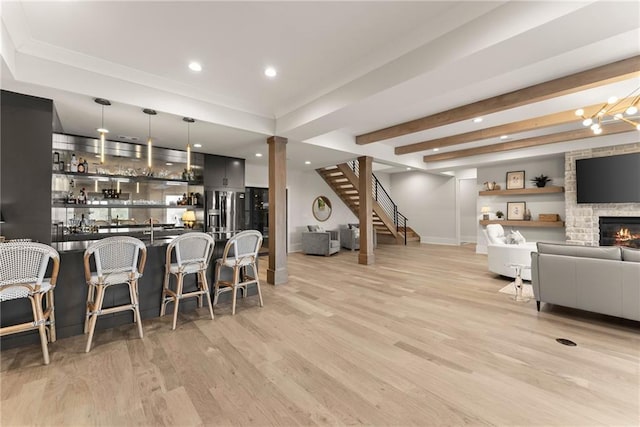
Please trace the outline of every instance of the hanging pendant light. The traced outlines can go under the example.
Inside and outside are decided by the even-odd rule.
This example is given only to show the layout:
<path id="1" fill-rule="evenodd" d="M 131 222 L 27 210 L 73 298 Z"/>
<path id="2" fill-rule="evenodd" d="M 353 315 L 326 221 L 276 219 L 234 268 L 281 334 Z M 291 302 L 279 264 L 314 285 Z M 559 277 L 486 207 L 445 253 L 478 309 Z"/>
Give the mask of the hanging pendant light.
<path id="1" fill-rule="evenodd" d="M 191 155 L 190 134 L 190 124 L 195 122 L 195 119 L 187 117 L 183 117 L 183 121 L 187 122 L 188 133 L 187 148 L 187 172 L 191 172 Z"/>
<path id="2" fill-rule="evenodd" d="M 143 109 L 142 111 L 146 114 L 147 114 L 149 118 L 149 122 L 147 146 L 147 164 L 149 169 L 151 169 L 152 165 L 152 149 L 151 126 L 151 116 L 158 114 L 155 110 L 151 109 Z"/>
<path id="3" fill-rule="evenodd" d="M 104 123 L 104 106 L 110 106 L 111 104 L 109 100 L 101 98 L 95 98 L 94 101 L 102 106 L 102 112 L 101 127 L 96 130 L 100 133 L 100 163 L 103 164 L 105 160 L 105 136 L 109 131 L 105 128 Z"/>

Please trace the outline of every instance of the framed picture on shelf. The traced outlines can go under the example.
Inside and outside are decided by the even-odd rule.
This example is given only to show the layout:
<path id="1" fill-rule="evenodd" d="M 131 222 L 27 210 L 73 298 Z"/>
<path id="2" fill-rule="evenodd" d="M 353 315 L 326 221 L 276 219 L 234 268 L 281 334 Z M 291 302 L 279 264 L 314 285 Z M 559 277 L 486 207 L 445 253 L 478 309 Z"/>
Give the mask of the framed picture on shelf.
<path id="1" fill-rule="evenodd" d="M 526 211 L 526 202 L 507 202 L 507 220 L 524 220 L 524 216 Z"/>
<path id="2" fill-rule="evenodd" d="M 525 171 L 509 171 L 506 175 L 506 189 L 525 189 Z"/>

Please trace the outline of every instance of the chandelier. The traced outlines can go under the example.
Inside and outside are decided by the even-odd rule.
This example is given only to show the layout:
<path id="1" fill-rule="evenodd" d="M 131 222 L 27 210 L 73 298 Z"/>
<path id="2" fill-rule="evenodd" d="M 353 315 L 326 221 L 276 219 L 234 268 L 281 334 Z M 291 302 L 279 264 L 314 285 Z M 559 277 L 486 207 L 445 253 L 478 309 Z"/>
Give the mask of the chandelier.
<path id="1" fill-rule="evenodd" d="M 613 96 L 609 98 L 605 104 L 591 114 L 589 114 L 582 108 L 575 111 L 575 115 L 582 119 L 582 125 L 591 129 L 594 134 L 598 135 L 602 133 L 602 124 L 609 121 L 622 121 L 640 131 L 640 124 L 638 121 L 638 105 L 640 102 L 640 94 L 635 94 L 640 91 L 640 86 L 625 98 L 619 100 L 617 97 Z"/>

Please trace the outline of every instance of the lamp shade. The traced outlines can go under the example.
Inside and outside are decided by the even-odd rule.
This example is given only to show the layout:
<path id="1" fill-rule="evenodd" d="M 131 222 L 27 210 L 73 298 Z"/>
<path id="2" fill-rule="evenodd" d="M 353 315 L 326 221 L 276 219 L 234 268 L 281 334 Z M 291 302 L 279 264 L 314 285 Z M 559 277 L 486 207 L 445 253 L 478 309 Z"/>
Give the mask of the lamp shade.
<path id="1" fill-rule="evenodd" d="M 194 222 L 196 221 L 195 212 L 190 210 L 188 210 L 183 213 L 182 218 L 183 222 L 189 221 Z"/>
<path id="2" fill-rule="evenodd" d="M 487 214 L 491 212 L 491 208 L 486 206 L 481 208 L 481 213 L 483 214 Z"/>

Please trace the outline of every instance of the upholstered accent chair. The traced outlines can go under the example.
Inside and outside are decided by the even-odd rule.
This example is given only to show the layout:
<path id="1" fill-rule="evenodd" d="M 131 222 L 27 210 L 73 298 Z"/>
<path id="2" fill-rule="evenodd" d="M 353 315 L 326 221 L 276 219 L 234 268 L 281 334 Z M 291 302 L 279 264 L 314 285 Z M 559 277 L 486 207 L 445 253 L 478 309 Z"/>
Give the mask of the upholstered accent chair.
<path id="1" fill-rule="evenodd" d="M 526 242 L 524 238 L 519 232 L 513 232 L 506 236 L 503 226 L 499 224 L 490 224 L 486 226 L 485 234 L 487 238 L 488 270 L 495 273 L 503 276 L 515 278 L 516 274 L 516 269 L 512 265 L 520 265 L 524 267 L 521 270 L 521 279 L 531 281 L 531 252 L 536 251 L 536 242 Z"/>
<path id="2" fill-rule="evenodd" d="M 310 255 L 320 255 L 329 256 L 340 251 L 340 230 L 333 230 L 325 231 L 314 225 L 308 225 L 308 231 L 302 232 L 302 247 L 303 253 Z"/>
<path id="3" fill-rule="evenodd" d="M 358 223 L 348 223 L 350 224 L 340 226 L 340 241 L 341 247 L 351 250 L 360 250 L 360 231 Z M 377 239 L 375 230 L 374 228 L 373 237 L 374 247 L 378 246 L 377 245 Z"/>

